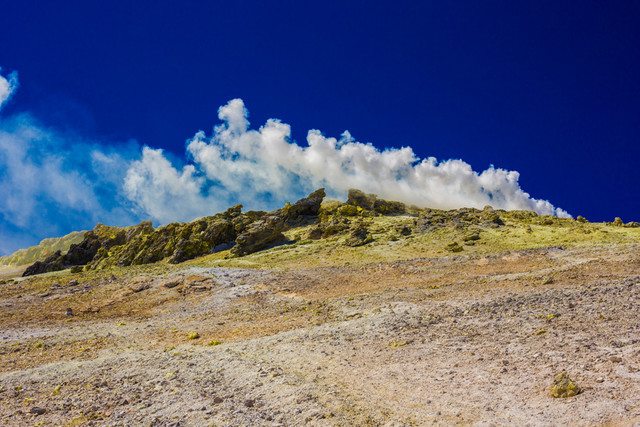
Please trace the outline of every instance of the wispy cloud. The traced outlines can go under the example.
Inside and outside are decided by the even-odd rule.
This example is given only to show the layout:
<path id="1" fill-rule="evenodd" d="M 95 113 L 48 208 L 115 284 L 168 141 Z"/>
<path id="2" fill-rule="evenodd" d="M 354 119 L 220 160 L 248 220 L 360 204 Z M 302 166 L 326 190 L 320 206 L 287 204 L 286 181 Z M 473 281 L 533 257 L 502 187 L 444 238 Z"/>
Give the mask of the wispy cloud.
<path id="1" fill-rule="evenodd" d="M 421 206 L 447 209 L 491 205 L 496 208 L 533 210 L 541 214 L 568 215 L 547 201 L 535 199 L 521 189 L 518 183 L 519 172 L 493 168 L 478 173 L 462 160 L 438 161 L 434 158 L 419 159 L 410 147 L 380 150 L 372 145 L 358 142 L 346 131 L 338 138 L 325 137 L 319 130 L 309 130 L 305 146 L 292 141 L 290 126 L 272 118 L 258 129 L 251 129 L 247 111 L 242 100 L 235 98 L 219 109 L 220 122 L 209 137 L 201 130 L 187 143 L 186 156 L 181 165 L 160 149 L 145 146 L 141 149 L 136 142 L 102 144 L 44 127 L 28 113 L 0 117 L 0 201 L 0 232 L 3 236 L 0 253 L 16 249 L 26 241 L 36 243 L 39 239 L 93 226 L 98 222 L 124 226 L 146 218 L 162 224 L 174 221 L 186 221 L 217 212 L 239 202 L 248 208 L 271 209 L 298 198 L 319 187 L 325 187 L 330 196 L 344 200 L 348 188 L 358 188 L 387 198 Z M 0 109 L 18 87 L 17 73 L 0 76 Z"/>
<path id="2" fill-rule="evenodd" d="M 7 253 L 27 244 L 33 244 L 43 238 L 65 234 L 73 230 L 92 228 L 98 222 L 108 222 L 124 225 L 138 218 L 132 214 L 127 200 L 119 195 L 122 180 L 126 171 L 108 167 L 108 159 L 123 155 L 119 153 L 110 153 L 97 144 L 44 127 L 28 113 L 0 117 L 0 231 L 1 239 L 0 252 Z M 8 99 L 17 85 L 15 79 L 0 76 L 0 98 Z M 118 150 L 135 154 L 139 149 L 120 144 Z"/>

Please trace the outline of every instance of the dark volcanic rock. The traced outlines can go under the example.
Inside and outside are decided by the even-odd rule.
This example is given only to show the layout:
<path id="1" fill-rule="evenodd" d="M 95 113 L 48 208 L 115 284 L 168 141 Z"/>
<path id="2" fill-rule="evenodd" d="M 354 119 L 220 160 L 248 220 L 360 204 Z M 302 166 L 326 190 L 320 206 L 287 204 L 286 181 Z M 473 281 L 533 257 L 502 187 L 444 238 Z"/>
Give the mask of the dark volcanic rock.
<path id="1" fill-rule="evenodd" d="M 91 268 L 103 268 L 114 265 L 122 266 L 146 264 L 156 262 L 166 258 L 171 263 L 177 263 L 210 253 L 215 247 L 233 242 L 236 238 L 238 230 L 242 231 L 257 218 L 262 214 L 256 212 L 241 214 L 242 205 L 236 205 L 223 212 L 209 217 L 201 218 L 189 223 L 172 223 L 154 230 L 150 225 L 130 234 L 130 239 L 124 244 L 108 251 L 104 250 L 99 251 L 90 264 Z"/>
<path id="2" fill-rule="evenodd" d="M 349 236 L 345 241 L 345 245 L 354 247 L 357 246 L 361 246 L 368 243 L 372 241 L 373 239 L 371 235 L 364 224 L 359 224 L 354 228 L 353 228 Z"/>
<path id="3" fill-rule="evenodd" d="M 242 214 L 242 205 L 236 205 L 223 212 L 188 223 L 174 223 L 155 229 L 149 220 L 138 225 L 124 228 L 110 227 L 99 224 L 91 231 L 86 233 L 82 242 L 71 246 L 67 253 L 63 254 L 59 251 L 42 262 L 36 262 L 25 270 L 24 276 L 60 270 L 73 266 L 86 265 L 88 269 L 99 269 L 114 266 L 125 266 L 152 263 L 168 258 L 169 263 L 177 263 L 210 253 L 217 248 L 230 247 L 235 242 L 234 255 L 248 254 L 285 240 L 283 231 L 292 227 L 306 224 L 316 220 L 323 199 L 325 195 L 324 189 L 320 189 L 293 204 L 287 204 L 285 208 L 268 213 L 261 211 L 252 211 Z"/>
<path id="4" fill-rule="evenodd" d="M 286 240 L 282 232 L 285 228 L 285 222 L 280 214 L 270 214 L 262 219 L 252 224 L 249 229 L 237 237 L 236 244 L 231 250 L 231 256 L 241 256 L 255 252 L 277 243 L 283 242 Z"/>
<path id="5" fill-rule="evenodd" d="M 236 244 L 231 251 L 231 256 L 243 256 L 266 248 L 275 244 L 285 242 L 287 238 L 281 233 L 292 227 L 300 225 L 312 218 L 315 219 L 318 214 L 325 195 L 324 189 L 319 189 L 310 194 L 308 197 L 301 199 L 293 204 L 288 203 L 284 208 L 270 212 L 251 224 L 246 231 L 240 234 L 236 239 Z"/>
<path id="6" fill-rule="evenodd" d="M 340 217 L 336 217 L 327 222 L 323 222 L 318 224 L 309 231 L 307 238 L 315 240 L 323 238 L 327 238 L 334 235 L 340 234 L 350 229 L 351 222 L 348 218 Z"/>
<path id="7" fill-rule="evenodd" d="M 91 231 L 86 233 L 82 242 L 72 245 L 65 255 L 59 251 L 42 262 L 36 262 L 25 270 L 24 276 L 60 270 L 75 266 L 84 266 L 85 270 L 153 263 L 165 259 L 172 263 L 177 263 L 231 247 L 231 256 L 243 256 L 286 241 L 283 232 L 295 227 L 317 224 L 309 233 L 309 238 L 316 239 L 351 232 L 344 244 L 352 246 L 364 245 L 373 239 L 363 224 L 353 227 L 350 218 L 363 217 L 375 215 L 391 215 L 405 213 L 407 208 L 402 203 L 378 199 L 375 195 L 352 189 L 347 203 L 323 209 L 322 204 L 326 192 L 322 188 L 292 204 L 288 203 L 283 208 L 271 212 L 253 211 L 242 213 L 242 205 L 236 205 L 223 212 L 188 223 L 173 223 L 154 229 L 149 220 L 135 226 L 120 228 L 99 224 Z M 432 223 L 435 218 L 423 218 L 418 221 Z M 497 221 L 492 216 L 484 221 Z M 409 234 L 411 230 L 406 229 L 402 234 Z"/>
<path id="8" fill-rule="evenodd" d="M 324 188 L 315 191 L 305 198 L 299 200 L 292 205 L 288 205 L 283 211 L 285 219 L 294 221 L 303 216 L 317 216 L 318 214 L 323 200 L 326 195 Z"/>
<path id="9" fill-rule="evenodd" d="M 58 251 L 43 261 L 37 261 L 33 264 L 31 266 L 27 267 L 22 276 L 24 277 L 32 275 L 62 270 L 65 268 L 62 258 L 61 251 Z"/>

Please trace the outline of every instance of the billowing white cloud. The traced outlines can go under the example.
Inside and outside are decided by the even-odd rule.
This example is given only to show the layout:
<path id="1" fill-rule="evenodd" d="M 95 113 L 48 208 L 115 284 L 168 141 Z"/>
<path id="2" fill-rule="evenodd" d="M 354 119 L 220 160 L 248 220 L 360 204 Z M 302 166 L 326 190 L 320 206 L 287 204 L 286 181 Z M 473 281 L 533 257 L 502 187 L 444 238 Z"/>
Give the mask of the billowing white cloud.
<path id="1" fill-rule="evenodd" d="M 227 207 L 223 206 L 211 197 L 203 194 L 205 185 L 204 178 L 197 175 L 194 165 L 186 165 L 179 172 L 164 155 L 162 150 L 143 147 L 142 158 L 132 162 L 125 176 L 123 186 L 124 194 L 141 208 L 141 215 L 150 217 L 164 224 L 178 220 L 190 220 L 199 216 L 210 215 Z"/>
<path id="2" fill-rule="evenodd" d="M 448 160 L 439 162 L 434 158 L 418 159 L 410 147 L 380 150 L 370 144 L 358 143 L 347 131 L 338 139 L 326 137 L 316 130 L 308 131 L 307 146 L 303 147 L 290 140 L 290 126 L 272 118 L 258 130 L 250 130 L 247 111 L 241 99 L 235 99 L 219 109 L 220 125 L 216 126 L 210 138 L 200 131 L 188 142 L 187 151 L 192 163 L 179 170 L 173 167 L 160 151 L 145 149 L 142 160 L 133 164 L 129 170 L 125 186 L 128 196 L 137 203 L 141 209 L 158 217 L 167 215 L 167 199 L 176 200 L 173 216 L 186 217 L 200 212 L 189 200 L 202 207 L 202 215 L 211 206 L 225 206 L 239 200 L 251 207 L 264 207 L 265 199 L 278 204 L 293 199 L 319 187 L 325 187 L 330 195 L 344 199 L 348 188 L 358 188 L 386 198 L 420 206 L 447 209 L 463 207 L 482 207 L 490 205 L 496 208 L 533 210 L 538 213 L 565 216 L 569 214 L 546 201 L 534 199 L 520 188 L 518 172 L 499 169 L 492 167 L 480 173 L 473 171 L 470 165 L 460 160 Z M 184 188 L 184 193 L 176 194 L 175 188 Z"/>

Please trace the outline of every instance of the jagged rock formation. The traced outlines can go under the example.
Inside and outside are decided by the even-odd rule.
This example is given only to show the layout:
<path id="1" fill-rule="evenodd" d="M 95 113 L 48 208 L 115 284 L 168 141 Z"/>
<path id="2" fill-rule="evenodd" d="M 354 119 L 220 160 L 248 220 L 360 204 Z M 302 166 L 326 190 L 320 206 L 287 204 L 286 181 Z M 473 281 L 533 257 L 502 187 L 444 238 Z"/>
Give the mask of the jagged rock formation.
<path id="1" fill-rule="evenodd" d="M 230 257 L 244 256 L 287 241 L 283 233 L 293 228 L 315 224 L 307 233 L 307 238 L 314 240 L 344 235 L 342 243 L 347 246 L 361 246 L 374 240 L 368 228 L 367 218 L 378 216 L 411 215 L 417 217 L 412 227 L 405 226 L 396 233 L 406 236 L 414 232 L 425 233 L 440 227 L 452 226 L 458 228 L 466 228 L 471 226 L 496 227 L 503 225 L 500 215 L 489 207 L 482 210 L 474 209 L 461 209 L 450 211 L 410 208 L 399 202 L 384 200 L 356 189 L 349 190 L 347 202 L 332 202 L 323 207 L 322 203 L 326 195 L 323 188 L 292 204 L 288 203 L 282 208 L 271 212 L 257 211 L 242 212 L 242 205 L 233 206 L 226 211 L 188 223 L 174 223 L 154 229 L 149 221 L 134 226 L 122 228 L 105 226 L 99 223 L 92 231 L 86 233 L 83 241 L 71 246 L 67 253 L 57 252 L 43 261 L 38 261 L 26 269 L 24 276 L 60 270 L 74 266 L 74 271 L 154 263 L 165 259 L 174 264 L 213 252 L 231 248 Z M 523 218 L 538 217 L 533 213 L 521 212 Z M 553 222 L 552 216 L 543 220 Z"/>
<path id="2" fill-rule="evenodd" d="M 231 250 L 231 256 L 240 256 L 255 252 L 277 243 L 284 242 L 286 239 L 282 232 L 287 229 L 301 225 L 309 221 L 315 221 L 320 210 L 321 204 L 326 194 L 324 189 L 319 189 L 309 195 L 309 196 L 298 201 L 292 205 L 288 204 L 283 208 L 269 213 L 259 220 L 250 225 L 247 229 L 236 238 L 236 244 Z"/>
<path id="3" fill-rule="evenodd" d="M 323 199 L 325 195 L 324 189 L 320 189 L 293 204 L 288 204 L 283 208 L 269 213 L 258 211 L 241 212 L 242 205 L 233 206 L 226 211 L 188 223 L 174 223 L 155 229 L 149 221 L 127 228 L 109 227 L 99 223 L 92 231 L 87 232 L 82 242 L 71 246 L 66 254 L 58 251 L 44 261 L 35 263 L 26 269 L 23 276 L 27 276 L 60 270 L 73 266 L 83 266 L 87 269 L 100 269 L 112 266 L 126 266 L 152 263 L 165 259 L 174 264 L 206 254 L 221 248 L 227 248 L 233 245 L 232 256 L 239 256 L 251 253 L 285 240 L 282 232 L 289 228 L 316 220 Z"/>
<path id="4" fill-rule="evenodd" d="M 152 226 L 148 221 L 137 226 L 124 228 L 110 227 L 99 224 L 93 230 L 86 233 L 83 240 L 77 244 L 72 244 L 65 255 L 59 250 L 55 253 L 43 261 L 37 261 L 26 269 L 22 276 L 27 276 L 61 270 L 70 266 L 83 265 L 89 263 L 100 249 L 107 250 L 114 246 L 122 245 L 127 242 L 127 237 L 141 229 Z"/>
<path id="5" fill-rule="evenodd" d="M 188 223 L 174 223 L 154 229 L 150 221 L 126 228 L 110 227 L 99 224 L 91 231 L 86 233 L 83 241 L 70 247 L 67 253 L 58 251 L 45 260 L 34 263 L 24 272 L 24 276 L 60 270 L 74 266 L 74 271 L 154 263 L 163 260 L 174 264 L 214 252 L 230 249 L 229 258 L 247 255 L 288 241 L 284 233 L 297 227 L 310 226 L 300 238 L 314 240 L 332 238 L 339 238 L 339 244 L 353 247 L 364 245 L 375 240 L 373 234 L 368 228 L 374 216 L 414 216 L 413 224 L 405 224 L 396 230 L 388 230 L 397 237 L 430 232 L 446 227 L 469 232 L 462 237 L 463 245 L 470 246 L 480 239 L 479 230 L 504 226 L 503 217 L 534 225 L 556 226 L 562 224 L 565 220 L 550 216 L 540 216 L 530 211 L 497 211 L 488 206 L 483 209 L 465 208 L 449 211 L 425 208 L 408 207 L 402 203 L 380 199 L 375 195 L 353 189 L 349 190 L 347 202 L 330 201 L 324 204 L 325 190 L 320 189 L 293 204 L 287 203 L 283 208 L 269 212 L 259 211 L 242 212 L 242 205 L 236 205 L 223 212 Z M 463 247 L 453 241 L 449 251 L 462 251 Z M 589 224 L 583 218 L 578 224 Z M 623 226 L 635 226 L 631 223 Z"/>

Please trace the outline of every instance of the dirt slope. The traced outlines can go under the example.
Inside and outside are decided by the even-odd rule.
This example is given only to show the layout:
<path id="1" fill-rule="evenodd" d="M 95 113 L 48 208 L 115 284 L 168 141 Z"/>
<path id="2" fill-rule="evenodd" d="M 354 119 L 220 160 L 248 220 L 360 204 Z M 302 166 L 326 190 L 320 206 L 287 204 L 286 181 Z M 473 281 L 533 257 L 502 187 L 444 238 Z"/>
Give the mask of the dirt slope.
<path id="1" fill-rule="evenodd" d="M 470 425 L 632 425 L 640 423 L 640 244 L 634 234 L 624 241 L 507 250 L 495 245 L 466 247 L 460 254 L 437 253 L 449 237 L 428 245 L 420 237 L 351 249 L 325 242 L 279 247 L 250 257 L 225 260 L 223 253 L 175 266 L 165 264 L 78 274 L 63 272 L 3 283 L 0 303 L 0 424 L 9 426 L 40 425 L 219 425 L 223 426 Z M 565 371 L 583 392 L 562 400 L 548 395 L 555 374 Z M 492 242 L 490 229 L 482 238 Z M 71 307 L 74 316 L 64 314 Z"/>

